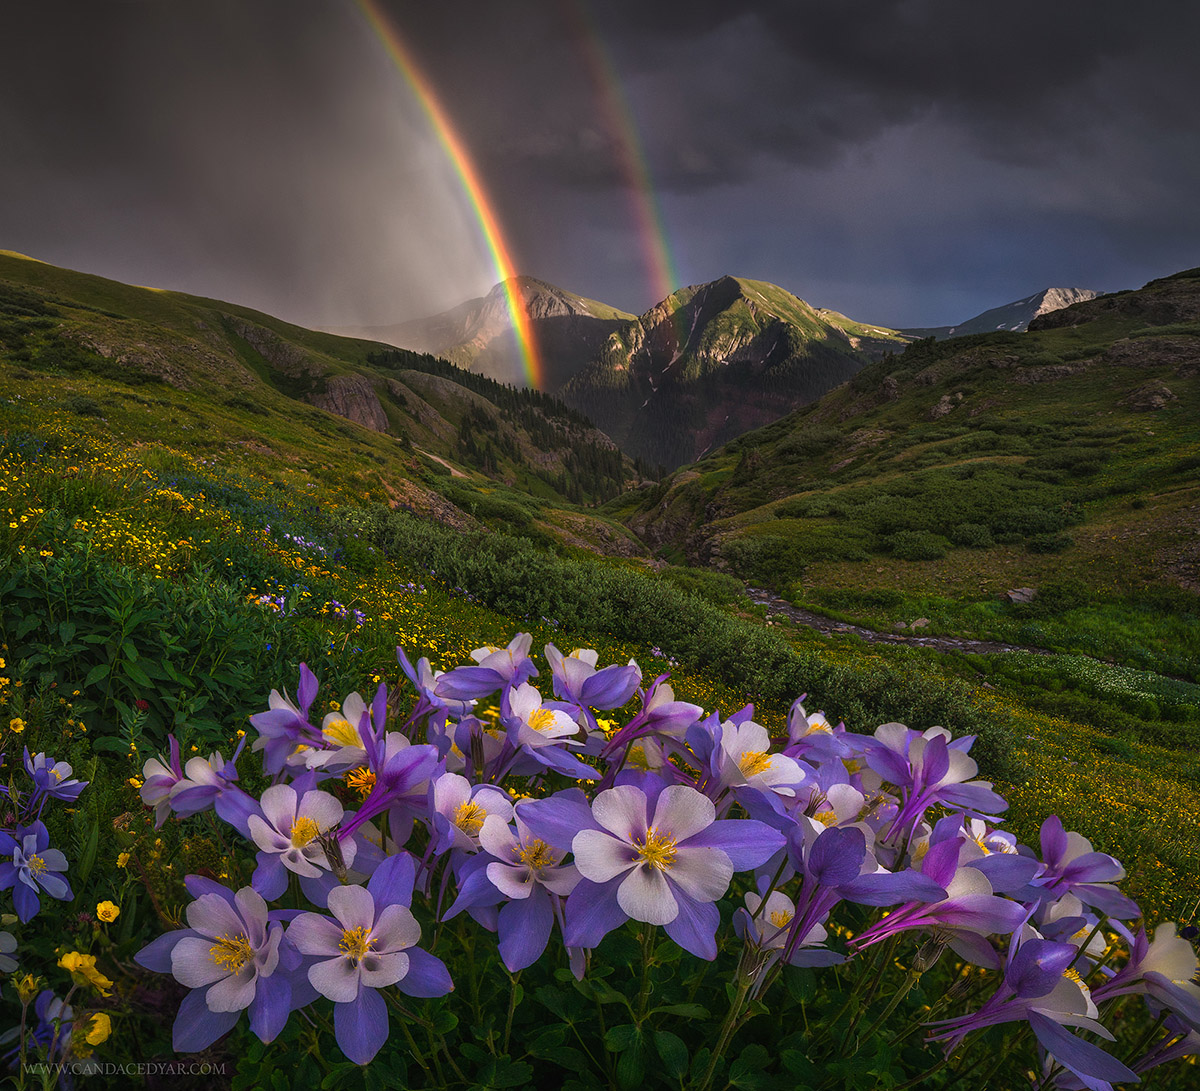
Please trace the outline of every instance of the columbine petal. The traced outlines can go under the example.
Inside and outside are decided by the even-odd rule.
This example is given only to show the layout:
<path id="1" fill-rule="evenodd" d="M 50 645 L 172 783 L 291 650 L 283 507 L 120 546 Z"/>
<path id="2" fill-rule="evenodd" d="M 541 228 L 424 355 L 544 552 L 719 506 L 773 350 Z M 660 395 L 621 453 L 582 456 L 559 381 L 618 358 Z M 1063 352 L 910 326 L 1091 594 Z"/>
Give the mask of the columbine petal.
<path id="1" fill-rule="evenodd" d="M 652 827 L 662 834 L 669 834 L 676 842 L 682 842 L 705 829 L 715 821 L 715 806 L 710 799 L 689 785 L 668 786 L 657 799 Z"/>
<path id="2" fill-rule="evenodd" d="M 357 997 L 359 990 L 359 967 L 340 954 L 338 957 L 319 962 L 309 968 L 308 979 L 315 989 L 322 995 L 339 1004 L 350 1003 Z"/>
<path id="3" fill-rule="evenodd" d="M 621 785 L 599 792 L 592 806 L 592 815 L 599 825 L 626 842 L 632 842 L 635 836 L 644 835 L 647 828 L 646 797 L 642 791 L 631 785 Z"/>
<path id="4" fill-rule="evenodd" d="M 733 865 L 726 854 L 717 849 L 681 845 L 676 850 L 674 861 L 669 872 L 669 880 L 690 897 L 702 902 L 714 902 L 723 895 L 728 888 L 734 871 Z"/>
<path id="5" fill-rule="evenodd" d="M 637 856 L 630 844 L 596 830 L 583 830 L 575 835 L 572 845 L 576 866 L 585 878 L 598 883 L 605 882 L 627 871 L 637 864 Z"/>
<path id="6" fill-rule="evenodd" d="M 667 924 L 678 916 L 679 910 L 677 901 L 668 881 L 661 871 L 652 866 L 647 865 L 635 869 L 621 882 L 617 892 L 617 901 L 621 909 L 632 919 L 655 925 Z"/>

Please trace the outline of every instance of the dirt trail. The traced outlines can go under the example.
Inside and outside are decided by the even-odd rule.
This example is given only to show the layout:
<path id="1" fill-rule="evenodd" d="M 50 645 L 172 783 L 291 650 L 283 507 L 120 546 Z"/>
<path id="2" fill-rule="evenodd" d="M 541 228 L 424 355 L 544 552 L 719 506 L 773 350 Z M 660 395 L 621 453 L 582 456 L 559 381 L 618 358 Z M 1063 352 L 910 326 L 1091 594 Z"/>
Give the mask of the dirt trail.
<path id="1" fill-rule="evenodd" d="M 994 654 L 1004 652 L 1027 652 L 1040 655 L 1055 654 L 1046 649 L 959 637 L 891 632 L 884 632 L 840 621 L 794 606 L 768 590 L 748 587 L 746 592 L 753 603 L 767 607 L 769 615 L 782 615 L 795 624 L 804 626 L 826 634 L 853 634 L 871 643 L 886 643 L 931 648 L 941 651 L 957 651 L 978 654 Z"/>

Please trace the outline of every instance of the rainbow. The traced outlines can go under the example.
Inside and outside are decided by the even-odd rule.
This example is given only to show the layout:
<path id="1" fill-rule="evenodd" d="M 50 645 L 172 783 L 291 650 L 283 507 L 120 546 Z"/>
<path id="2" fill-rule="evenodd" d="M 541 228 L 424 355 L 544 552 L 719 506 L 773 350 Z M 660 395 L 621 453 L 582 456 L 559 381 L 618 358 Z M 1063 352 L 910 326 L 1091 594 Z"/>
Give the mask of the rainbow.
<path id="1" fill-rule="evenodd" d="M 648 276 L 655 303 L 664 300 L 676 290 L 680 282 L 672 256 L 660 207 L 656 197 L 649 166 L 638 136 L 638 128 L 610 56 L 583 0 L 576 0 L 567 7 L 580 51 L 597 91 L 607 128 L 614 140 L 619 166 L 629 191 Z"/>
<path id="2" fill-rule="evenodd" d="M 503 285 L 526 379 L 531 387 L 542 389 L 544 373 L 541 357 L 516 277 L 515 266 L 501 232 L 496 215 L 471 158 L 436 95 L 432 84 L 418 67 L 404 42 L 377 0 L 356 0 L 359 8 L 414 94 L 459 178 L 461 185 L 478 221 L 495 268 L 497 279 Z"/>

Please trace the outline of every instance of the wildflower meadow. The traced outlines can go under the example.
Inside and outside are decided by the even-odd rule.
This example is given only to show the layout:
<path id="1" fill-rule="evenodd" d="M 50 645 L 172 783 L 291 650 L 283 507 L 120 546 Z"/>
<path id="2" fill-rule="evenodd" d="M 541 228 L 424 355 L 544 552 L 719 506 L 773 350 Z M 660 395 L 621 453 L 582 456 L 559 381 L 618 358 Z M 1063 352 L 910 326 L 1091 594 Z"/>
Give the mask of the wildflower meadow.
<path id="1" fill-rule="evenodd" d="M 1136 740 L 1104 751 L 1078 723 L 1021 705 L 1017 689 L 974 690 L 951 671 L 766 627 L 643 572 L 534 551 L 494 530 L 472 539 L 346 495 L 295 496 L 249 466 L 233 471 L 161 445 L 132 448 L 45 427 L 5 432 L 0 500 L 0 733 L 4 748 L 0 954 L 7 1076 L 21 1088 L 164 1080 L 186 1087 L 738 1088 L 1191 1087 L 1200 1039 L 1193 840 L 1181 836 L 1192 804 L 1180 750 Z"/>

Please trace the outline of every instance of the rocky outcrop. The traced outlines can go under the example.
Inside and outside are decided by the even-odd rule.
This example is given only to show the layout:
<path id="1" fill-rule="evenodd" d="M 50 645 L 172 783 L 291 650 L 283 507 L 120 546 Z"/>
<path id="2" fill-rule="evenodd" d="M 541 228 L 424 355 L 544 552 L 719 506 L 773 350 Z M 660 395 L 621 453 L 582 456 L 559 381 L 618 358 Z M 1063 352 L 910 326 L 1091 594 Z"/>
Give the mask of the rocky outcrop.
<path id="1" fill-rule="evenodd" d="M 309 396 L 311 404 L 343 417 L 361 426 L 377 432 L 387 432 L 389 422 L 370 380 L 361 375 L 339 375 L 328 378 L 325 391 Z"/>
<path id="2" fill-rule="evenodd" d="M 1132 392 L 1121 403 L 1136 412 L 1144 412 L 1155 411 L 1162 409 L 1172 402 L 1177 400 L 1177 395 L 1163 382 L 1159 380 L 1150 380 Z"/>

